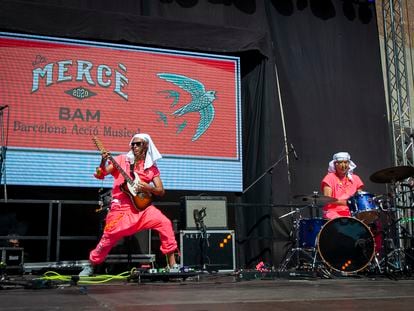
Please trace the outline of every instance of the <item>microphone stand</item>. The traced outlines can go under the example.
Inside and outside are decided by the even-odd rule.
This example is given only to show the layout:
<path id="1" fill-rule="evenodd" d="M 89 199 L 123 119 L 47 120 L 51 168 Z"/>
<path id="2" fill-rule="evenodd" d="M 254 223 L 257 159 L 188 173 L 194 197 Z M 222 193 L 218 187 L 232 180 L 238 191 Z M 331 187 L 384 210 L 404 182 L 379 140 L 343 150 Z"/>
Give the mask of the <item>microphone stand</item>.
<path id="1" fill-rule="evenodd" d="M 289 162 L 288 155 L 293 152 L 294 154 L 295 159 L 298 159 L 295 150 L 291 144 L 288 148 L 288 145 L 286 140 L 285 143 L 285 148 L 286 152 L 284 152 L 283 156 L 282 156 L 268 168 L 257 178 L 244 190 L 243 189 L 242 194 L 244 194 L 263 178 L 264 176 L 268 174 L 272 174 L 273 169 L 286 158 L 288 163 Z M 297 208 L 296 210 L 292 210 L 287 214 L 280 217 L 278 218 L 280 219 L 289 215 L 291 215 L 298 212 Z M 286 268 L 288 263 L 293 255 L 293 252 L 290 257 L 285 260 L 285 264 L 283 266 L 282 271 Z M 288 178 L 290 184 L 290 178 L 289 167 L 288 169 Z M 286 254 L 285 257 L 286 258 L 288 254 Z M 289 163 L 286 164 L 289 166 Z"/>
<path id="2" fill-rule="evenodd" d="M 283 160 L 291 153 L 294 152 L 294 149 L 290 148 L 289 147 L 289 151 L 286 153 L 275 162 L 267 169 L 255 180 L 244 190 L 243 189 L 242 194 L 246 193 L 247 191 L 251 188 L 258 182 L 267 174 L 272 174 L 273 169 Z"/>
<path id="3" fill-rule="evenodd" d="M 204 218 L 206 217 L 206 209 L 204 206 L 197 214 L 195 218 L 196 228 L 196 229 L 200 231 L 200 262 L 201 269 L 206 272 L 206 261 L 205 263 L 206 248 L 209 248 L 209 244 L 207 232 L 207 227 L 204 222 Z"/>

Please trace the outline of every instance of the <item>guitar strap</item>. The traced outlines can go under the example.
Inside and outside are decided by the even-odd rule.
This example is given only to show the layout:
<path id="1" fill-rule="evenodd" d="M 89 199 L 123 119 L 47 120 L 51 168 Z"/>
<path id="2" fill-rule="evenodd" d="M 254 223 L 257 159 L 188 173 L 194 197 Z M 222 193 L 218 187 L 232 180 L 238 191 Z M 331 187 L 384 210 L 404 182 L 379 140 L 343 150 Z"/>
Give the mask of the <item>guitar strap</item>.
<path id="1" fill-rule="evenodd" d="M 134 164 L 132 163 L 130 163 L 130 175 L 133 180 L 134 180 L 135 177 L 134 172 Z"/>

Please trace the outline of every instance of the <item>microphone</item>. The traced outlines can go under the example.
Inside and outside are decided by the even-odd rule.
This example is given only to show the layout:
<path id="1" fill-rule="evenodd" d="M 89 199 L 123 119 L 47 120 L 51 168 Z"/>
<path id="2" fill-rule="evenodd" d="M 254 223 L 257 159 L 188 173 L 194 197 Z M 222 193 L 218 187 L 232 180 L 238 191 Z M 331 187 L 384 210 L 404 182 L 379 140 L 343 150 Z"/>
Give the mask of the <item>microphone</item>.
<path id="1" fill-rule="evenodd" d="M 200 220 L 203 220 L 206 216 L 207 215 L 206 211 L 206 207 L 203 207 L 199 212 L 198 217 L 199 215 Z"/>
<path id="2" fill-rule="evenodd" d="M 365 258 L 369 258 L 369 253 L 368 255 L 367 249 L 369 245 L 368 244 L 369 240 L 362 238 L 361 238 L 357 240 L 354 245 L 355 248 L 359 248 L 362 252 L 363 256 L 365 256 Z"/>
<path id="3" fill-rule="evenodd" d="M 292 152 L 293 152 L 295 159 L 298 160 L 298 157 L 294 147 L 292 143 L 290 143 L 290 147 Z"/>
<path id="4" fill-rule="evenodd" d="M 197 231 L 198 230 L 200 229 L 200 213 L 198 209 L 194 209 L 193 212 L 193 216 Z"/>
<path id="5" fill-rule="evenodd" d="M 9 107 L 8 105 L 3 105 L 5 106 L 0 106 L 0 111 L 1 111 Z"/>
<path id="6" fill-rule="evenodd" d="M 199 222 L 200 214 L 198 209 L 194 209 L 193 212 L 193 216 L 195 223 L 198 223 Z"/>

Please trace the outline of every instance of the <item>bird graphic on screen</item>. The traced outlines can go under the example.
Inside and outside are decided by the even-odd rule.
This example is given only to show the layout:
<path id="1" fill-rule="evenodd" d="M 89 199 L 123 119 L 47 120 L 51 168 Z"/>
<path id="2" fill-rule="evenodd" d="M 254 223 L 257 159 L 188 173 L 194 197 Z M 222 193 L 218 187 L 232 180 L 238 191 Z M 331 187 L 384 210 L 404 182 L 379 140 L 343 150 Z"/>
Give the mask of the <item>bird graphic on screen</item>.
<path id="1" fill-rule="evenodd" d="M 160 93 L 165 93 L 168 94 L 164 97 L 166 98 L 172 98 L 173 100 L 172 104 L 171 102 L 171 107 L 173 107 L 178 103 L 179 99 L 179 92 L 172 90 L 164 90 L 159 92 Z"/>
<path id="2" fill-rule="evenodd" d="M 216 99 L 216 91 L 212 90 L 206 91 L 204 84 L 197 80 L 181 75 L 169 73 L 158 73 L 158 77 L 174 84 L 191 95 L 191 101 L 172 113 L 175 116 L 182 116 L 189 113 L 196 112 L 200 114 L 200 120 L 195 133 L 192 138 L 192 141 L 195 141 L 201 137 L 211 125 L 215 115 L 215 110 L 212 102 Z"/>
<path id="3" fill-rule="evenodd" d="M 162 121 L 166 127 L 168 124 L 167 117 L 163 112 L 159 111 L 155 111 L 155 113 L 159 116 L 158 121 Z"/>

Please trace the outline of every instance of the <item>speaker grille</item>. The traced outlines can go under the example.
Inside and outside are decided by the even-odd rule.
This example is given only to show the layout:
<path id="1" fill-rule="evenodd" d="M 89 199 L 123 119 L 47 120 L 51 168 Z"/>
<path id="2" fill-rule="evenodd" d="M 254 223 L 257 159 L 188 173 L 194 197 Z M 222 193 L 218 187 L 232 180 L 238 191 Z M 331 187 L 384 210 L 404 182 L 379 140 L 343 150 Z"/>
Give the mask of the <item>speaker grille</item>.
<path id="1" fill-rule="evenodd" d="M 181 219 L 184 224 L 183 229 L 196 229 L 196 224 L 194 218 L 194 210 L 200 211 L 205 207 L 205 217 L 203 218 L 204 224 L 208 229 L 227 229 L 228 224 L 227 221 L 227 212 L 226 197 L 205 196 L 201 197 L 195 196 L 187 196 L 182 199 L 182 208 Z"/>

